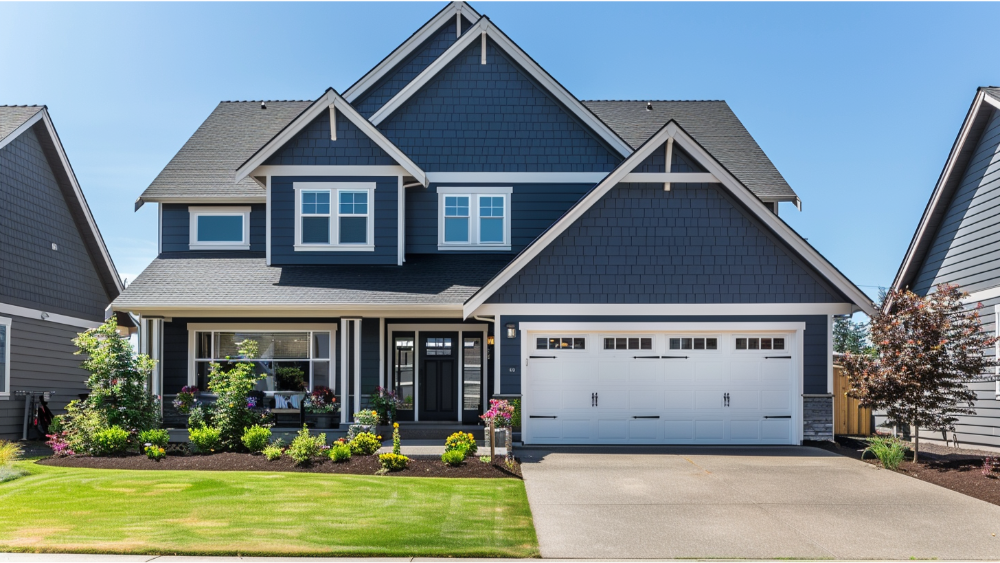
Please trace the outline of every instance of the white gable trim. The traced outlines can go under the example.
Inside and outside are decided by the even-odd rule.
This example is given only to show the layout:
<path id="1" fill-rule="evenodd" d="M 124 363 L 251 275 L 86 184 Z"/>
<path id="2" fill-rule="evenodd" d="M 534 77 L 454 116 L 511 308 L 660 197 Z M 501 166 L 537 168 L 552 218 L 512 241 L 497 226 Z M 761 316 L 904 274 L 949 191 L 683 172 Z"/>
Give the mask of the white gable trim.
<path id="1" fill-rule="evenodd" d="M 36 114 L 0 142 L 0 148 L 4 147 L 39 121 L 43 122 L 58 155 L 60 163 L 71 184 L 74 194 L 77 199 L 89 227 L 98 245 L 101 256 L 110 272 L 119 293 L 125 290 L 122 282 L 97 226 L 87 202 L 66 154 L 64 148 L 48 113 L 47 108 L 43 106 Z"/>
<path id="2" fill-rule="evenodd" d="M 920 243 L 926 236 L 931 236 L 934 232 L 928 232 L 930 225 L 933 213 L 940 205 L 947 205 L 948 201 L 942 201 L 944 194 L 944 189 L 954 172 L 961 174 L 964 170 L 956 170 L 956 162 L 968 139 L 974 122 L 981 109 L 984 102 L 991 107 L 985 109 L 1000 108 L 1000 104 L 980 89 L 975 97 L 947 159 L 943 170 L 937 182 L 902 262 L 893 283 L 892 288 L 898 290 L 909 283 L 906 278 L 911 277 L 910 272 L 918 264 L 914 264 L 915 254 Z M 954 194 L 947 194 L 949 199 Z"/>
<path id="3" fill-rule="evenodd" d="M 356 126 L 396 161 L 408 173 L 425 186 L 427 182 L 426 174 L 401 151 L 335 91 L 331 88 L 321 97 L 304 111 L 283 130 L 274 137 L 253 156 L 236 170 L 234 184 L 249 175 L 323 112 L 328 110 L 331 105 Z"/>
<path id="4" fill-rule="evenodd" d="M 459 22 L 462 15 L 471 22 L 478 20 L 481 16 L 466 3 L 461 1 L 452 2 L 426 23 L 370 71 L 347 90 L 343 96 L 345 100 L 352 103 L 380 80 L 443 26 L 450 18 Z"/>
<path id="5" fill-rule="evenodd" d="M 671 120 L 610 174 L 548 230 L 541 235 L 464 305 L 463 312 L 465 318 L 478 313 L 479 309 L 490 296 L 497 291 L 614 187 L 628 177 L 632 169 L 670 138 L 694 158 L 767 226 L 823 276 L 853 301 L 856 306 L 867 314 L 872 315 L 876 312 L 870 299 L 786 224 L 768 210 L 762 201 L 755 196 L 672 120 Z"/>
<path id="6" fill-rule="evenodd" d="M 551 94 L 571 111 L 587 126 L 594 131 L 623 157 L 630 155 L 633 149 L 524 52 L 488 19 L 484 17 L 479 19 L 464 35 L 374 114 L 370 122 L 377 126 L 392 114 L 450 63 L 466 48 L 484 32 L 513 60 L 523 68 Z"/>

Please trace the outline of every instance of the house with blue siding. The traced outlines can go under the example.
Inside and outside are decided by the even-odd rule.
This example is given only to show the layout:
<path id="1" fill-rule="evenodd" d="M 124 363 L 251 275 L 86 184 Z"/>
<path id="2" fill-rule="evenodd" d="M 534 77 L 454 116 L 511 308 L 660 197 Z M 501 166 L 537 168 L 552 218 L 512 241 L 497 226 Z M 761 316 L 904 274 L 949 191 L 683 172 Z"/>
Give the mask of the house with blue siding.
<path id="1" fill-rule="evenodd" d="M 1000 87 L 983 87 L 978 89 L 916 230 L 893 284 L 894 289 L 908 289 L 921 296 L 933 293 L 939 284 L 953 284 L 969 294 L 966 300 L 970 307 L 978 307 L 983 328 L 994 335 L 998 332 L 997 314 L 1000 307 L 1000 175 Z M 954 433 L 918 429 L 920 439 L 941 444 L 1000 451 L 1000 373 L 992 373 L 994 380 L 968 383 L 978 396 L 973 405 L 977 414 L 970 416 L 959 416 Z M 995 357 L 997 349 L 987 349 L 984 354 Z"/>
<path id="2" fill-rule="evenodd" d="M 252 338 L 259 343 L 260 390 L 272 401 L 295 404 L 307 391 L 329 387 L 340 403 L 339 423 L 347 424 L 381 386 L 399 394 L 404 424 L 474 426 L 492 397 L 521 398 L 523 442 L 530 444 L 793 444 L 832 437 L 832 321 L 838 315 L 873 311 L 870 300 L 778 216 L 780 205 L 801 206 L 798 197 L 724 101 L 582 101 L 574 96 L 489 19 L 464 2 L 450 3 L 343 94 L 332 88 L 310 101 L 221 102 L 137 201 L 159 206 L 159 257 L 114 301 L 112 309 L 140 316 L 148 336 L 144 345 L 159 360 L 153 382 L 167 400 L 188 384 L 206 390 L 208 365 L 236 354 L 236 342 Z"/>

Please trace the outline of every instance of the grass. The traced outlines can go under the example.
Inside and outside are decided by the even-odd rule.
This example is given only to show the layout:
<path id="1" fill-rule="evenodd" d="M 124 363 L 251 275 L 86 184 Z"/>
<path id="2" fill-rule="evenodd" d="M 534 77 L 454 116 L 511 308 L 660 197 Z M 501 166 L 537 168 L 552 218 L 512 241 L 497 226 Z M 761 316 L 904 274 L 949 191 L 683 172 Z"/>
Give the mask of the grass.
<path id="1" fill-rule="evenodd" d="M 131 471 L 53 467 L 20 462 L 30 475 L 0 486 L 0 551 L 208 555 L 235 555 L 537 557 L 539 552 L 523 482 L 512 479 L 457 479 L 389 477 L 268 472 Z"/>

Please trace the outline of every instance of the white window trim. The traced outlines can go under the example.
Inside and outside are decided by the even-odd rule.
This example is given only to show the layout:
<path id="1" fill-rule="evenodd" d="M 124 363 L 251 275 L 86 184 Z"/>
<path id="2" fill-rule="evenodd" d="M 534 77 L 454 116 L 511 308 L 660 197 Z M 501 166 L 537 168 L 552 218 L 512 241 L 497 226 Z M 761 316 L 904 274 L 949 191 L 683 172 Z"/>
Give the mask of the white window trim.
<path id="1" fill-rule="evenodd" d="M 363 251 L 371 252 L 375 250 L 374 239 L 375 205 L 374 194 L 376 183 L 371 182 L 293 182 L 295 212 L 294 229 L 294 248 L 295 252 L 306 251 Z M 367 244 L 339 244 L 339 193 L 344 191 L 367 191 L 368 195 L 367 232 L 366 231 Z M 301 243 L 302 234 L 301 225 L 301 195 L 302 191 L 330 191 L 330 208 L 329 237 L 330 243 Z"/>
<path id="2" fill-rule="evenodd" d="M 10 363 L 11 347 L 11 328 L 12 318 L 0 317 L 0 326 L 4 327 L 6 332 L 5 337 L 4 364 L 4 370 L 0 375 L 3 379 L 4 383 L 3 391 L 0 391 L 0 397 L 9 397 L 11 394 L 11 367 Z"/>
<path id="3" fill-rule="evenodd" d="M 229 206 L 221 207 L 189 206 L 189 250 L 250 250 L 250 220 L 251 206 Z M 242 240 L 238 242 L 220 242 L 216 241 L 202 242 L 198 241 L 198 220 L 199 216 L 243 216 Z"/>
<path id="4" fill-rule="evenodd" d="M 438 251 L 468 250 L 472 249 L 479 250 L 509 251 L 511 247 L 511 201 L 512 187 L 449 187 L 437 187 L 438 199 L 438 232 L 439 236 Z M 446 196 L 458 196 L 469 197 L 469 243 L 445 242 L 445 208 L 444 204 Z M 504 197 L 503 241 L 496 243 L 484 243 L 479 241 L 480 229 L 479 201 L 480 197 Z"/>

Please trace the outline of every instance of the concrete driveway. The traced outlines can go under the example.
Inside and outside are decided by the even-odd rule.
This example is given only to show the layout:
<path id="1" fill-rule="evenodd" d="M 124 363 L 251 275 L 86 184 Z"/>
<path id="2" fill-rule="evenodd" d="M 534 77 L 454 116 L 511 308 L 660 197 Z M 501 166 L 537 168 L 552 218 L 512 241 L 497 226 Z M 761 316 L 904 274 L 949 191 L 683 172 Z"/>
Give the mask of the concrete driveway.
<path id="1" fill-rule="evenodd" d="M 519 449 L 527 492 L 543 558 L 708 558 L 963 559 L 1000 559 L 1000 507 L 937 486 L 818 449 L 802 447 L 772 447 L 598 448 Z"/>

